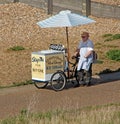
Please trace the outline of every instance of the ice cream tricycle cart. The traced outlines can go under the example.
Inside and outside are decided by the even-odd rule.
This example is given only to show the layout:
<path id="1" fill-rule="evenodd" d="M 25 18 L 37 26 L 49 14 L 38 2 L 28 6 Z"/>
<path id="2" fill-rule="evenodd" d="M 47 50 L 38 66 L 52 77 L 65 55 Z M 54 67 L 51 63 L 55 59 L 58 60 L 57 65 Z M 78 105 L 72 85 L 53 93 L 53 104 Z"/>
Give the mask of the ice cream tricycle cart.
<path id="1" fill-rule="evenodd" d="M 63 89 L 66 85 L 67 82 L 72 82 L 74 77 L 78 82 L 77 74 L 76 76 L 77 61 L 74 62 L 76 63 L 67 62 L 66 60 L 65 50 L 63 46 L 61 45 L 55 44 L 51 44 L 49 50 L 44 50 L 36 52 L 32 52 L 31 58 L 32 64 L 32 80 L 34 84 L 37 88 L 44 88 L 50 83 L 52 87 L 55 91 L 59 91 Z M 71 71 L 68 67 L 68 63 L 72 65 L 71 67 Z"/>

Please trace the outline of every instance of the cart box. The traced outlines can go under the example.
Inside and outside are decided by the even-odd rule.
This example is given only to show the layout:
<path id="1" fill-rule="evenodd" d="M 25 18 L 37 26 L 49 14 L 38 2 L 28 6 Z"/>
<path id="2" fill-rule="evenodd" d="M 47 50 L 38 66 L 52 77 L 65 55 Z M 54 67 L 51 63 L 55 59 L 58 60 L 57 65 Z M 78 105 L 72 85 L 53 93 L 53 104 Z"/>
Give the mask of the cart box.
<path id="1" fill-rule="evenodd" d="M 43 81 L 49 81 L 51 78 L 52 74 L 56 72 L 58 70 L 59 70 L 63 71 L 64 67 L 64 53 L 62 51 L 52 50 L 42 50 L 44 51 L 32 52 L 31 58 L 32 64 L 32 80 Z"/>

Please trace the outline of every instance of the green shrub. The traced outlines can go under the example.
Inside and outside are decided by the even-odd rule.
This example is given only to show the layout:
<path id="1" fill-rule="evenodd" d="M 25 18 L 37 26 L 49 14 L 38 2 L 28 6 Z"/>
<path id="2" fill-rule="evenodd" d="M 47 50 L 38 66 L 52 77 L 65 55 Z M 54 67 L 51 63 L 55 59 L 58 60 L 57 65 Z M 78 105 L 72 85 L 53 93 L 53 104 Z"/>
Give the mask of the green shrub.
<path id="1" fill-rule="evenodd" d="M 112 41 L 114 39 L 112 38 L 108 38 L 104 40 L 105 42 L 108 41 Z"/>
<path id="2" fill-rule="evenodd" d="M 117 34 L 113 35 L 113 40 L 115 40 L 120 39 L 120 34 Z"/>
<path id="3" fill-rule="evenodd" d="M 104 34 L 103 37 L 108 37 L 112 36 L 112 34 Z"/>
<path id="4" fill-rule="evenodd" d="M 120 50 L 109 50 L 106 54 L 109 59 L 117 61 L 120 61 Z"/>
<path id="5" fill-rule="evenodd" d="M 21 50 L 25 50 L 26 49 L 22 46 L 14 46 L 9 49 L 10 50 L 17 51 Z"/>
<path id="6" fill-rule="evenodd" d="M 111 41 L 115 40 L 120 39 L 120 34 L 113 34 L 115 35 L 109 34 L 104 34 L 103 37 L 108 39 L 103 40 L 106 42 L 107 41 Z"/>

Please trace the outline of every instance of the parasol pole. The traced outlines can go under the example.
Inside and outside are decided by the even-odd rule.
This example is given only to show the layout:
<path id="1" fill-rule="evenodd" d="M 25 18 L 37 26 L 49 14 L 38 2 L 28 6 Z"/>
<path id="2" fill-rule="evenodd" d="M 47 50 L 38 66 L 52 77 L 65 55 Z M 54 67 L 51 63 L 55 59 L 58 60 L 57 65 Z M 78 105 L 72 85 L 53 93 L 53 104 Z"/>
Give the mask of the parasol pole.
<path id="1" fill-rule="evenodd" d="M 69 77 L 69 57 L 70 59 L 69 50 L 69 45 L 68 32 L 68 27 L 66 27 L 66 31 L 67 43 L 67 50 L 68 54 L 67 58 L 68 64 L 68 69 L 67 74 L 68 72 L 68 79 Z"/>

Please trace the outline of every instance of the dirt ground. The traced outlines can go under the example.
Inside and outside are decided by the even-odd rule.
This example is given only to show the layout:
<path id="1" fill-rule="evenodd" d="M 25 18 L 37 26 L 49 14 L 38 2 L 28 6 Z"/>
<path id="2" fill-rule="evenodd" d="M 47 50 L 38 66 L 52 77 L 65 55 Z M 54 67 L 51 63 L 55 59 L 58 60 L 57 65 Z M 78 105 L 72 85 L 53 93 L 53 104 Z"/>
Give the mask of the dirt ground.
<path id="1" fill-rule="evenodd" d="M 73 88 L 73 85 L 71 84 L 67 84 L 67 88 L 62 91 L 58 92 L 53 91 L 50 86 L 44 89 L 38 89 L 33 85 L 24 86 L 18 87 L 1 89 L 0 92 L 0 119 L 3 119 L 9 117 L 14 116 L 20 113 L 21 110 L 28 110 L 28 112 L 38 112 L 51 110 L 58 109 L 75 109 L 87 106 L 100 105 L 115 103 L 120 103 L 120 80 L 116 81 L 115 81 L 103 83 L 95 85 L 93 85 L 90 87 L 85 87 Z"/>

